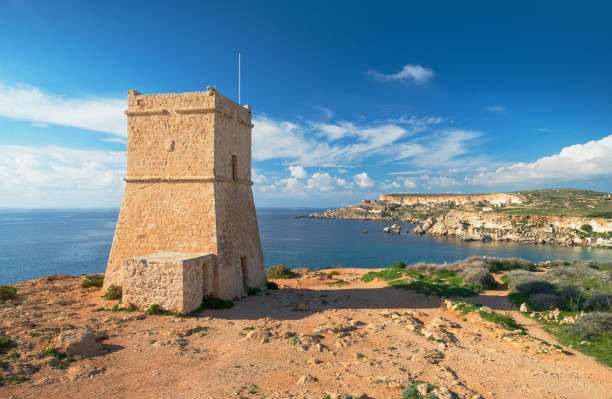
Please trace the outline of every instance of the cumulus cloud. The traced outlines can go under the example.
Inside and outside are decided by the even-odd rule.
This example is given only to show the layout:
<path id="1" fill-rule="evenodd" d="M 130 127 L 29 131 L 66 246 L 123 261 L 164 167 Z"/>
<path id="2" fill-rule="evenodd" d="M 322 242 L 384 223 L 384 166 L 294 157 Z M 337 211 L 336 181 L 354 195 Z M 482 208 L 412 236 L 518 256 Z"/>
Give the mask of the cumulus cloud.
<path id="1" fill-rule="evenodd" d="M 502 184 L 516 184 L 525 183 L 548 184 L 557 182 L 584 181 L 592 179 L 612 178 L 612 134 L 601 139 L 588 142 L 584 144 L 578 144 L 565 147 L 557 154 L 541 158 L 531 163 L 520 162 L 501 167 L 494 171 L 482 172 L 475 175 L 469 179 L 470 183 L 491 185 Z"/>
<path id="2" fill-rule="evenodd" d="M 54 124 L 86 129 L 123 137 L 127 136 L 126 129 L 126 116 L 123 112 L 126 108 L 126 98 L 105 98 L 92 96 L 76 98 L 67 98 L 47 93 L 36 87 L 25 85 L 8 85 L 0 83 L 0 116 L 12 119 L 29 121 L 38 126 L 43 126 L 47 124 Z"/>
<path id="3" fill-rule="evenodd" d="M 386 74 L 373 70 L 366 71 L 366 74 L 376 80 L 383 81 L 396 81 L 411 80 L 416 83 L 425 83 L 436 75 L 433 70 L 416 64 L 405 64 L 399 72 L 391 74 Z"/>
<path id="4" fill-rule="evenodd" d="M 262 184 L 267 182 L 268 181 L 267 177 L 262 174 L 261 173 L 258 169 L 252 168 L 251 171 L 251 180 L 256 184 Z"/>
<path id="5" fill-rule="evenodd" d="M 330 191 L 334 189 L 335 180 L 331 177 L 329 173 L 316 172 L 308 179 L 306 188 L 309 190 L 326 191 Z"/>
<path id="6" fill-rule="evenodd" d="M 308 175 L 308 174 L 305 169 L 301 166 L 289 166 L 289 170 L 292 177 L 299 179 L 305 179 Z"/>
<path id="7" fill-rule="evenodd" d="M 354 175 L 354 180 L 359 187 L 364 188 L 371 187 L 374 185 L 374 181 L 368 176 L 366 172 L 362 172 L 362 173 Z"/>
<path id="8" fill-rule="evenodd" d="M 91 206 L 119 206 L 123 185 L 122 178 L 125 174 L 125 152 L 112 152 L 92 150 L 86 150 L 55 146 L 42 146 L 38 147 L 7 145 L 0 147 L 0 206 L 13 207 L 41 206 L 44 202 L 46 206 L 74 207 Z"/>

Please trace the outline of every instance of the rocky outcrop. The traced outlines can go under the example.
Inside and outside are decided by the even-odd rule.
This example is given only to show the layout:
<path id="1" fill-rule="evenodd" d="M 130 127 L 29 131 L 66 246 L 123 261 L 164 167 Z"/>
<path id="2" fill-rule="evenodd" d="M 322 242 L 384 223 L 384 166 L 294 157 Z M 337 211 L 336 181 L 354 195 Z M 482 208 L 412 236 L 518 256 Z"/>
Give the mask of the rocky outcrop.
<path id="1" fill-rule="evenodd" d="M 427 234 L 438 237 L 445 237 L 468 241 L 512 241 L 526 243 L 555 244 L 569 246 L 578 245 L 585 246 L 612 247 L 612 240 L 591 237 L 585 238 L 580 232 L 579 227 L 587 223 L 599 230 L 612 229 L 612 220 L 587 218 L 547 216 L 519 215 L 511 215 L 492 213 L 471 212 L 456 210 L 451 210 L 444 215 L 430 218 L 424 222 L 422 228 L 418 231 L 423 231 Z"/>
<path id="2" fill-rule="evenodd" d="M 460 205 L 484 203 L 493 206 L 497 206 L 513 204 L 521 204 L 524 200 L 521 196 L 513 193 L 492 193 L 490 194 L 402 194 L 385 194 L 380 196 L 380 200 L 392 203 L 401 204 L 415 204 L 444 203 L 452 203 Z"/>

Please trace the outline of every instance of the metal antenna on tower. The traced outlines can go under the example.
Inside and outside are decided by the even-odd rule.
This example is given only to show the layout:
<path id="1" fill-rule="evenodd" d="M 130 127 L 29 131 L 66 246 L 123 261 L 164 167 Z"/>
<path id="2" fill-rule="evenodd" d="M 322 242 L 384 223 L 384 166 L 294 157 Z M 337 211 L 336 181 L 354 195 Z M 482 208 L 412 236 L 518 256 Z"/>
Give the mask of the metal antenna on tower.
<path id="1" fill-rule="evenodd" d="M 238 99 L 238 103 L 241 104 L 241 52 L 238 52 L 238 90 L 239 94 Z"/>

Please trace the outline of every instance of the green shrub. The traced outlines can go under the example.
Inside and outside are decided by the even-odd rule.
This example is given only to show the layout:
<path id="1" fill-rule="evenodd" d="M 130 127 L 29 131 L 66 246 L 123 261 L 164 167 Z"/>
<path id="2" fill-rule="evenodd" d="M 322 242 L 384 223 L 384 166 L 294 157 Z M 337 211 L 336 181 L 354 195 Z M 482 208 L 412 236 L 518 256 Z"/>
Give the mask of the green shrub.
<path id="1" fill-rule="evenodd" d="M 0 300 L 4 300 L 15 299 L 16 297 L 17 292 L 17 288 L 13 286 L 7 285 L 1 285 L 0 288 Z"/>
<path id="2" fill-rule="evenodd" d="M 350 283 L 346 281 L 341 279 L 338 279 L 331 283 L 326 284 L 329 286 L 336 286 L 347 285 Z"/>
<path id="3" fill-rule="evenodd" d="M 466 284 L 473 284 L 481 287 L 485 289 L 495 288 L 497 284 L 493 276 L 489 273 L 487 269 L 483 268 L 478 268 L 472 267 L 466 269 L 459 273 L 459 275 L 463 280 Z"/>
<path id="4" fill-rule="evenodd" d="M 100 288 L 102 287 L 103 283 L 103 279 L 90 279 L 86 278 L 81 281 L 81 288 L 86 289 L 93 286 Z"/>
<path id="5" fill-rule="evenodd" d="M 107 291 L 103 296 L 104 299 L 110 300 L 114 300 L 121 299 L 122 297 L 122 288 L 121 286 L 111 285 Z"/>
<path id="6" fill-rule="evenodd" d="M 267 288 L 273 290 L 278 290 L 279 288 L 278 284 L 272 281 L 268 281 L 267 284 Z"/>
<path id="7" fill-rule="evenodd" d="M 417 385 L 418 384 L 411 384 L 404 389 L 402 393 L 402 399 L 422 399 L 422 395 L 418 392 Z"/>
<path id="8" fill-rule="evenodd" d="M 592 232 L 593 230 L 593 229 L 592 225 L 588 224 L 583 224 L 580 229 L 586 232 Z"/>
<path id="9" fill-rule="evenodd" d="M 0 334 L 0 348 L 2 348 L 10 345 L 12 341 L 10 337 L 2 334 Z"/>
<path id="10" fill-rule="evenodd" d="M 535 310 L 544 310 L 557 308 L 562 307 L 563 303 L 562 298 L 558 295 L 547 293 L 537 293 L 529 295 L 529 300 L 531 307 Z"/>
<path id="11" fill-rule="evenodd" d="M 174 313 L 163 309 L 159 304 L 152 304 L 146 312 L 149 315 L 170 315 Z"/>
<path id="12" fill-rule="evenodd" d="M 228 309 L 233 307 L 234 303 L 230 300 L 226 300 L 220 299 L 211 295 L 206 297 L 205 297 L 201 306 L 201 309 Z"/>
<path id="13" fill-rule="evenodd" d="M 588 311 L 603 311 L 605 310 L 612 311 L 612 295 L 608 294 L 599 294 L 601 295 L 596 295 L 586 301 L 584 309 Z"/>
<path id="14" fill-rule="evenodd" d="M 271 279 L 288 279 L 298 277 L 299 275 L 283 264 L 275 266 L 268 269 L 266 273 L 267 277 Z"/>
<path id="15" fill-rule="evenodd" d="M 572 337 L 576 336 L 584 340 L 596 340 L 607 334 L 612 334 L 612 313 L 598 312 L 593 312 L 591 313 L 587 313 L 577 319 L 574 324 L 566 328 L 565 330 L 568 336 Z"/>
<path id="16" fill-rule="evenodd" d="M 252 296 L 257 295 L 260 291 L 260 289 L 256 287 L 249 287 L 247 290 L 247 294 L 248 296 Z"/>

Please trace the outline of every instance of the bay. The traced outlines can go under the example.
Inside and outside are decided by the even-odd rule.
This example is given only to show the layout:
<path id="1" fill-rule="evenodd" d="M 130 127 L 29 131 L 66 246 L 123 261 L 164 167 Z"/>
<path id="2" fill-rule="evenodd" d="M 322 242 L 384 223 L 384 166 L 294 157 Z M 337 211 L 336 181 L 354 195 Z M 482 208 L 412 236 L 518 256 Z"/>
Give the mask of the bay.
<path id="1" fill-rule="evenodd" d="M 260 232 L 266 265 L 286 264 L 291 267 L 309 267 L 315 269 L 326 267 L 384 267 L 399 261 L 410 263 L 423 262 L 444 263 L 466 258 L 473 255 L 496 257 L 519 257 L 536 262 L 555 259 L 574 260 L 612 260 L 612 249 L 505 243 L 462 242 L 407 234 L 414 226 L 407 223 L 398 223 L 402 228 L 401 235 L 383 234 L 382 229 L 392 223 L 383 221 L 339 220 L 296 218 L 292 216 L 309 214 L 321 209 L 259 208 L 257 212 Z M 0 213 L 0 284 L 14 283 L 56 273 L 75 275 L 104 271 L 113 236 L 118 213 L 117 209 L 59 210 L 20 210 L 2 209 Z"/>

